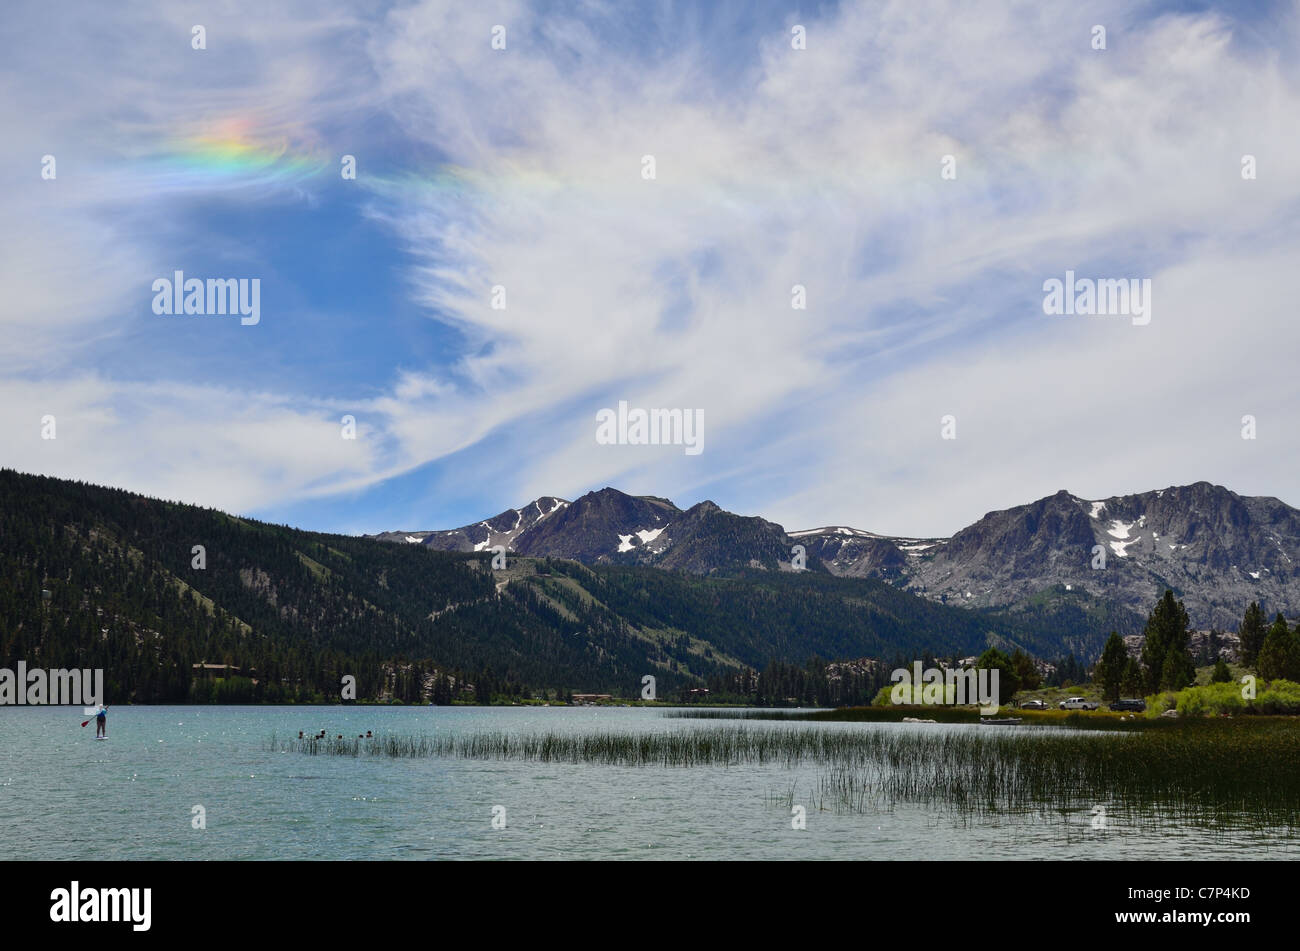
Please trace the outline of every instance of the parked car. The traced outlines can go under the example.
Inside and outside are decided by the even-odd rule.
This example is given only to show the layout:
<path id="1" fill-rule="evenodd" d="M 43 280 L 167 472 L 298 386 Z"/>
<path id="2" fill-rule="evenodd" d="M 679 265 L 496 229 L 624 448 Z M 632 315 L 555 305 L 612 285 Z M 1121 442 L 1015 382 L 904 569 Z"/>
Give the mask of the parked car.
<path id="1" fill-rule="evenodd" d="M 1049 705 L 1045 701 L 1038 699 L 1031 699 L 1023 702 L 1019 705 L 1022 709 L 1045 710 L 1049 709 Z"/>
<path id="2" fill-rule="evenodd" d="M 1096 702 L 1090 701 L 1083 697 L 1076 696 L 1060 701 L 1058 705 L 1060 709 L 1089 710 L 1097 710 L 1099 705 Z"/>
<path id="3" fill-rule="evenodd" d="M 1126 698 L 1122 698 L 1109 703 L 1109 710 L 1114 711 L 1145 711 L 1146 707 L 1145 700 L 1140 698 L 1132 699 Z"/>

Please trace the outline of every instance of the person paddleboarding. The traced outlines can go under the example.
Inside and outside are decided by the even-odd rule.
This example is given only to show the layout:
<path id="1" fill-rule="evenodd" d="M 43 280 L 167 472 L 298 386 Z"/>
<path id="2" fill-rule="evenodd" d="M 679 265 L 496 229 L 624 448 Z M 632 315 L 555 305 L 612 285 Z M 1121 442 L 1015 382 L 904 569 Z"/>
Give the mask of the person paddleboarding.
<path id="1" fill-rule="evenodd" d="M 106 738 L 106 706 L 101 705 L 95 717 L 96 721 L 96 738 Z"/>

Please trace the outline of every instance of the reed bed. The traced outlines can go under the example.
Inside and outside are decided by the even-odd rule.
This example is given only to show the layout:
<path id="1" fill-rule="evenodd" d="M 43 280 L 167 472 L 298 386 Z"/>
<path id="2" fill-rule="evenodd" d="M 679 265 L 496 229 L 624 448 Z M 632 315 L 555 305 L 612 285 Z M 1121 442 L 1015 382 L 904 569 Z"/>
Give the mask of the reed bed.
<path id="1" fill-rule="evenodd" d="M 516 734 L 497 732 L 460 735 L 383 735 L 372 738 L 270 740 L 270 750 L 318 755 L 403 758 L 448 757 L 644 767 L 771 765 L 790 768 L 810 764 L 827 767 L 818 790 L 821 799 L 851 810 L 888 808 L 899 802 L 949 807 L 963 814 L 1013 812 L 1039 806 L 1066 811 L 1097 804 L 1119 804 L 1136 814 L 1146 810 L 1200 822 L 1233 824 L 1241 815 L 1269 825 L 1300 827 L 1300 720 L 1253 718 L 1249 720 L 1187 722 L 1174 729 L 1104 734 L 1017 730 L 824 730 L 807 727 L 702 727 L 687 731 L 646 733 Z"/>

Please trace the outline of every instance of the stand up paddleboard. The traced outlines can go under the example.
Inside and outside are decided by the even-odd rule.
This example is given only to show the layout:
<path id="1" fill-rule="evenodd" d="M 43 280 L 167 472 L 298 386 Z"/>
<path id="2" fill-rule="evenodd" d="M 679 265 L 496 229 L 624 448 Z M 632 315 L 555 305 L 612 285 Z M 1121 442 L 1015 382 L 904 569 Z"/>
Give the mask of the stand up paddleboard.
<path id="1" fill-rule="evenodd" d="M 101 708 L 97 707 L 93 708 L 83 708 L 83 715 L 91 718 L 95 718 Z M 106 740 L 107 738 L 106 734 L 101 736 L 97 735 L 95 740 Z M 92 720 L 88 719 L 81 724 L 83 728 Z"/>

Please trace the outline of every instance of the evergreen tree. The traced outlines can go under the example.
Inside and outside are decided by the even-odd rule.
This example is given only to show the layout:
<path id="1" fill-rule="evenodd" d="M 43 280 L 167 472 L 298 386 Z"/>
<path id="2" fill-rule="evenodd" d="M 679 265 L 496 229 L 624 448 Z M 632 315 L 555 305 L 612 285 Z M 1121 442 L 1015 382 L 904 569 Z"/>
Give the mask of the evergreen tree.
<path id="1" fill-rule="evenodd" d="M 431 700 L 433 704 L 443 706 L 452 704 L 452 695 L 450 682 L 445 674 L 440 671 L 435 677 L 433 683 Z"/>
<path id="2" fill-rule="evenodd" d="M 1117 633 L 1112 631 L 1106 643 L 1100 660 L 1094 673 L 1094 682 L 1100 686 L 1103 698 L 1109 700 L 1118 699 L 1128 658 L 1127 650 L 1123 640 Z"/>
<path id="3" fill-rule="evenodd" d="M 1193 662 L 1186 650 L 1171 649 L 1166 652 L 1161 675 L 1160 686 L 1162 690 L 1172 690 L 1176 691 L 1195 684 L 1196 672 Z"/>
<path id="4" fill-rule="evenodd" d="M 1054 670 L 1047 678 L 1047 686 L 1066 687 L 1086 681 L 1086 672 L 1082 663 L 1072 653 L 1053 662 Z"/>
<path id="5" fill-rule="evenodd" d="M 1284 675 L 1285 679 L 1295 682 L 1300 682 L 1300 622 L 1291 634 L 1291 647 Z"/>
<path id="6" fill-rule="evenodd" d="M 1130 655 L 1126 660 L 1121 681 L 1121 689 L 1124 695 L 1131 697 L 1138 697 L 1144 693 L 1145 680 L 1140 664 Z"/>
<path id="7" fill-rule="evenodd" d="M 1268 629 L 1257 659 L 1257 671 L 1260 678 L 1267 681 L 1286 677 L 1290 670 L 1293 649 L 1291 632 L 1282 614 L 1278 613 L 1273 623 Z"/>
<path id="8" fill-rule="evenodd" d="M 1262 610 L 1257 602 L 1252 602 L 1246 610 L 1239 631 L 1239 657 L 1241 664 L 1247 667 L 1255 667 L 1266 635 L 1264 618 Z"/>
<path id="9" fill-rule="evenodd" d="M 1149 616 L 1144 632 L 1145 639 L 1141 654 L 1148 690 L 1153 693 L 1163 689 L 1178 690 L 1188 685 L 1194 678 L 1194 668 L 1187 652 L 1189 637 L 1189 619 L 1183 603 L 1175 600 L 1172 592 L 1168 588 Z"/>
<path id="10" fill-rule="evenodd" d="M 1209 634 L 1206 640 L 1204 653 L 1205 657 L 1203 663 L 1197 665 L 1200 666 L 1213 664 L 1220 656 L 1223 640 L 1221 632 L 1212 629 Z"/>
<path id="11" fill-rule="evenodd" d="M 1216 660 L 1211 680 L 1212 683 L 1229 683 L 1233 680 L 1231 672 L 1228 666 L 1221 656 Z"/>
<path id="12" fill-rule="evenodd" d="M 1013 652 L 1011 659 L 1012 665 L 1019 680 L 1020 690 L 1035 690 L 1039 688 L 1042 679 L 1034 662 L 1033 658 L 1019 648 Z"/>
<path id="13" fill-rule="evenodd" d="M 982 653 L 975 663 L 976 669 L 998 670 L 998 693 L 997 702 L 1001 705 L 1008 703 L 1012 697 L 1020 688 L 1020 681 L 1010 658 L 995 648 L 991 647 Z"/>

